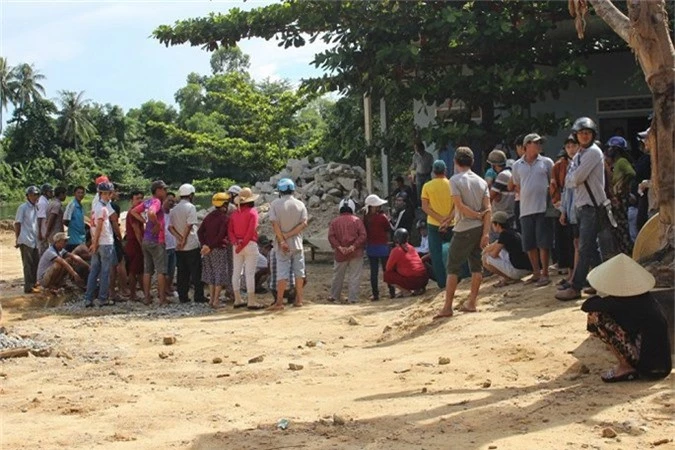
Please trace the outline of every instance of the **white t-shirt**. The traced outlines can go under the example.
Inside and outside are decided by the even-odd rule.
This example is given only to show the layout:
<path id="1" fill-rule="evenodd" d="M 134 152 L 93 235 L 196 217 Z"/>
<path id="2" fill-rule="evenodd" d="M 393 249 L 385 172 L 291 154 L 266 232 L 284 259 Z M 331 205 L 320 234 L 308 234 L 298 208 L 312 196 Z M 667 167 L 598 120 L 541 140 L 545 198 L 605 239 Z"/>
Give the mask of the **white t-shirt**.
<path id="1" fill-rule="evenodd" d="M 171 223 L 178 233 L 183 234 L 188 225 L 192 225 L 189 232 L 184 246 L 181 251 L 187 251 L 199 248 L 199 241 L 197 235 L 198 222 L 196 207 L 192 203 L 185 199 L 183 199 L 171 210 L 170 217 Z"/>
<path id="2" fill-rule="evenodd" d="M 103 220 L 102 228 L 98 244 L 101 245 L 113 245 L 114 240 L 112 226 L 109 219 L 111 214 L 112 208 L 107 204 L 99 200 L 99 201 L 95 203 L 91 215 L 91 222 L 90 222 L 92 238 L 95 236 L 99 218 Z"/>
<path id="3" fill-rule="evenodd" d="M 168 250 L 176 249 L 177 243 L 175 236 L 168 230 L 171 224 L 171 213 L 165 212 L 165 249 Z"/>
<path id="4" fill-rule="evenodd" d="M 49 204 L 49 200 L 42 194 L 37 201 L 37 219 L 43 219 L 41 229 L 39 230 L 43 237 L 45 236 L 47 229 L 47 211 Z"/>

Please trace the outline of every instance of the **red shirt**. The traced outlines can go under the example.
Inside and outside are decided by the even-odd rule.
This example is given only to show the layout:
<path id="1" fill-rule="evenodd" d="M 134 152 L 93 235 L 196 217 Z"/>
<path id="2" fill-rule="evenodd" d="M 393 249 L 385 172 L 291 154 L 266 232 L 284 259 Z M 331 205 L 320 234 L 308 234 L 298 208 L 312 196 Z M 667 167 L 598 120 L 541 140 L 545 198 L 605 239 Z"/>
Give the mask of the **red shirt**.
<path id="1" fill-rule="evenodd" d="M 137 219 L 131 214 L 127 213 L 125 224 L 126 235 L 127 245 L 130 246 L 141 248 L 141 244 L 136 237 L 133 227 L 133 223 L 139 226 L 141 230 L 141 238 L 144 224 Z"/>
<path id="2" fill-rule="evenodd" d="M 258 214 L 255 207 L 243 205 L 233 212 L 229 219 L 228 228 L 228 234 L 230 242 L 233 246 L 239 244 L 244 248 L 251 241 L 257 241 L 258 237 L 257 233 L 258 221 Z"/>
<path id="3" fill-rule="evenodd" d="M 362 221 L 356 216 L 350 213 L 344 213 L 332 220 L 329 226 L 328 240 L 335 251 L 335 261 L 342 262 L 363 256 L 363 251 L 366 241 L 366 231 Z M 353 245 L 355 249 L 352 253 L 345 254 L 339 251 L 337 247 L 348 247 Z"/>
<path id="4" fill-rule="evenodd" d="M 426 275 L 426 269 L 422 261 L 414 247 L 407 243 L 407 251 L 404 251 L 400 245 L 395 246 L 389 256 L 386 267 L 386 271 L 391 271 L 393 270 L 399 274 L 406 277 L 420 277 Z"/>
<path id="5" fill-rule="evenodd" d="M 384 213 L 379 213 L 375 214 L 369 214 L 365 216 L 364 223 L 367 233 L 367 243 L 370 245 L 387 245 L 389 242 L 390 225 L 389 221 Z"/>
<path id="6" fill-rule="evenodd" d="M 227 211 L 221 208 L 213 211 L 205 217 L 197 232 L 200 243 L 207 246 L 212 249 L 217 248 L 225 248 L 228 243 L 229 215 L 228 217 Z"/>

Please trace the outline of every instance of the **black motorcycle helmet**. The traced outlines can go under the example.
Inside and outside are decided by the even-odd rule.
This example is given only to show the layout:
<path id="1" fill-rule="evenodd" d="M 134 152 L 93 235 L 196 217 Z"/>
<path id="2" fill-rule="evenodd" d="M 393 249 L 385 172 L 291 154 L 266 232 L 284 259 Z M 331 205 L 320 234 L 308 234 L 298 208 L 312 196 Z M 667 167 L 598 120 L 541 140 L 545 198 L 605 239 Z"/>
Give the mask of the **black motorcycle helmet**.
<path id="1" fill-rule="evenodd" d="M 408 243 L 409 237 L 409 233 L 407 229 L 403 228 L 398 228 L 394 233 L 394 235 L 393 239 L 396 244 L 402 245 Z"/>
<path id="2" fill-rule="evenodd" d="M 588 117 L 581 117 L 576 119 L 572 127 L 572 130 L 574 134 L 582 130 L 588 130 L 592 131 L 594 141 L 598 136 L 598 130 L 597 126 L 593 120 Z"/>

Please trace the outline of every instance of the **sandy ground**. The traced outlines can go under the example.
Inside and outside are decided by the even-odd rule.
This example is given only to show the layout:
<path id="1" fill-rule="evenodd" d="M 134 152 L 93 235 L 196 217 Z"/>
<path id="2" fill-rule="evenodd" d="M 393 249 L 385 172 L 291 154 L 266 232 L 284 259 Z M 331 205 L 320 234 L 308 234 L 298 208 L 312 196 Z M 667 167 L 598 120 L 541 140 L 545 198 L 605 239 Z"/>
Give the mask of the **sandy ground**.
<path id="1" fill-rule="evenodd" d="M 56 302 L 40 296 L 23 297 L 20 290 L 21 264 L 10 235 L 0 236 L 0 300 L 4 308 L 3 325 L 12 333 L 48 340 L 55 347 L 52 356 L 0 359 L 0 449 L 168 449 L 452 449 L 614 449 L 675 448 L 673 375 L 662 381 L 610 385 L 602 383 L 598 374 L 613 363 L 608 352 L 585 332 L 585 316 L 576 302 L 562 304 L 553 299 L 554 286 L 534 289 L 520 285 L 498 289 L 493 278 L 483 283 L 479 314 L 457 314 L 452 319 L 434 322 L 430 319 L 443 301 L 437 287 L 418 298 L 368 303 L 367 272 L 363 278 L 362 303 L 350 306 L 325 303 L 332 269 L 328 260 L 311 264 L 307 307 L 276 313 L 226 310 L 189 317 L 157 317 L 137 313 L 148 309 L 126 305 L 94 310 L 44 306 Z M 165 336 L 174 336 L 177 342 L 169 347 L 162 343 Z M 459 300 L 466 298 L 467 283 L 460 284 Z M 279 419 L 290 421 L 287 430 L 277 429 Z M 602 437 L 608 427 L 616 431 L 616 437 Z M 303 366 L 302 370 L 289 370 L 289 362 Z M 248 363 L 256 356 L 263 356 L 262 362 Z"/>

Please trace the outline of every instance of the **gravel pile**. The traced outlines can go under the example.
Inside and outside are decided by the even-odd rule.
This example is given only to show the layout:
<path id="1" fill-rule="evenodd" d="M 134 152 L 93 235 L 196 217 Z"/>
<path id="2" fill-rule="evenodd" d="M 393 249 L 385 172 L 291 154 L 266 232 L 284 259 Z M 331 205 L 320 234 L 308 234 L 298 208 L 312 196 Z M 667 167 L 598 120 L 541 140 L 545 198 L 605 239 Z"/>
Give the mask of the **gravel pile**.
<path id="1" fill-rule="evenodd" d="M 55 308 L 50 310 L 56 314 L 92 313 L 90 314 L 103 315 L 112 318 L 128 319 L 129 318 L 175 318 L 200 316 L 212 314 L 215 311 L 209 307 L 206 303 L 202 304 L 196 303 L 173 303 L 167 306 L 160 307 L 156 304 L 150 306 L 146 306 L 140 302 L 120 302 L 112 306 L 108 306 L 89 308 L 85 308 L 82 299 L 76 299 Z"/>
<path id="2" fill-rule="evenodd" d="M 25 348 L 36 351 L 45 350 L 51 348 L 50 344 L 46 342 L 35 339 L 17 336 L 4 333 L 0 333 L 0 350 L 5 350 L 15 348 Z"/>

